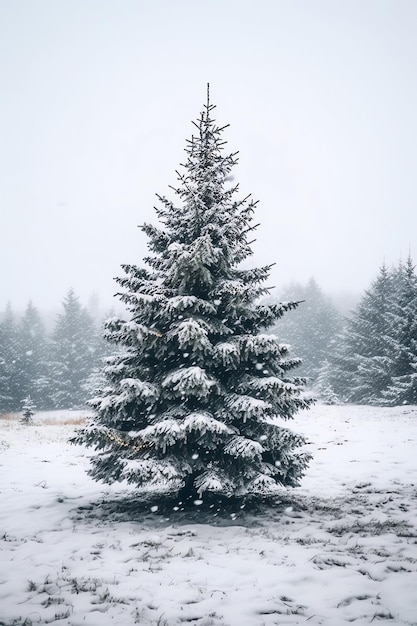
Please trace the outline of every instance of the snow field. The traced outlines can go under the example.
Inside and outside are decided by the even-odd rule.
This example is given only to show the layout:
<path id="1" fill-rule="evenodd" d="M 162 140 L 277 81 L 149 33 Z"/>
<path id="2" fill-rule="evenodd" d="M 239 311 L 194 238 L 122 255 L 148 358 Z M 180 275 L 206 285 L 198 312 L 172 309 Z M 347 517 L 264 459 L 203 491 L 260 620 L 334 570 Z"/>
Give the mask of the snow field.
<path id="1" fill-rule="evenodd" d="M 385 622 L 397 625 L 417 625 L 417 407 L 392 408 L 316 406 L 287 424 L 310 439 L 314 458 L 300 488 L 284 492 L 281 504 L 255 515 L 242 510 L 209 518 L 199 507 L 187 518 L 181 511 L 166 515 L 134 508 L 134 491 L 123 485 L 108 487 L 93 482 L 86 474 L 89 460 L 84 450 L 66 443 L 76 426 L 65 422 L 78 418 L 75 411 L 35 415 L 35 426 L 25 426 L 11 420 L 0 420 L 0 625 L 58 624 L 76 626 L 123 625 L 269 626 L 273 624 L 322 624 L 328 626 Z"/>

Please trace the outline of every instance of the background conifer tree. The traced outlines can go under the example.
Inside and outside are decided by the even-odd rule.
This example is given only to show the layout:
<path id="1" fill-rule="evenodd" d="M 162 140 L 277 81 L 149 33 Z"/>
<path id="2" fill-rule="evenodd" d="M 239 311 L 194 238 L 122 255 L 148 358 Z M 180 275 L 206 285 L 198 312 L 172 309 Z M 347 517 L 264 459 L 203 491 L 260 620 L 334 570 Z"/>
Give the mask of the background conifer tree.
<path id="1" fill-rule="evenodd" d="M 63 301 L 63 313 L 59 314 L 51 339 L 49 371 L 50 385 L 50 398 L 49 403 L 51 408 L 76 408 L 82 406 L 86 400 L 84 384 L 96 364 L 97 333 L 92 319 L 71 288 Z"/>
<path id="2" fill-rule="evenodd" d="M 301 360 L 299 371 L 300 375 L 305 376 L 309 386 L 313 386 L 328 355 L 335 337 L 342 329 L 342 317 L 330 299 L 323 292 L 313 277 L 305 285 L 294 283 L 286 286 L 280 294 L 281 301 L 299 301 L 300 305 L 292 314 L 283 318 L 272 330 L 278 333 L 281 338 L 290 344 L 292 350 Z"/>
<path id="3" fill-rule="evenodd" d="M 40 316 L 36 309 L 30 301 L 18 325 L 19 345 L 19 351 L 17 363 L 17 374 L 19 381 L 19 396 L 17 400 L 20 405 L 29 396 L 39 408 L 47 405 L 44 400 L 45 390 L 45 377 L 47 373 L 47 365 L 46 361 L 47 355 L 47 344 L 44 326 Z"/>
<path id="4" fill-rule="evenodd" d="M 412 404 L 417 404 L 417 278 L 411 257 L 409 257 L 405 265 L 400 264 L 395 273 L 395 286 L 396 296 L 392 319 L 392 347 L 391 380 L 388 388 L 383 390 L 382 395 L 386 403 L 391 405 Z"/>
<path id="5" fill-rule="evenodd" d="M 19 342 L 18 324 L 10 304 L 9 304 L 0 323 L 0 413 L 11 411 L 20 410 L 21 406 L 20 401 L 21 397 L 20 392 L 20 380 L 18 364 L 20 351 Z"/>
<path id="6" fill-rule="evenodd" d="M 393 353 L 392 328 L 392 315 L 394 304 L 394 288 L 392 278 L 385 265 L 383 265 L 376 279 L 365 293 L 359 305 L 351 322 L 351 345 L 355 349 L 357 362 L 357 371 L 353 382 L 350 401 L 359 402 L 367 404 L 378 404 L 382 394 L 390 382 L 390 376 Z"/>
<path id="7" fill-rule="evenodd" d="M 319 381 L 329 394 L 330 389 L 343 402 L 380 405 L 385 392 L 391 382 L 393 361 L 396 349 L 393 327 L 393 315 L 396 305 L 396 283 L 391 272 L 383 264 L 377 277 L 365 292 L 358 305 L 346 322 L 345 328 L 338 338 L 336 348 L 325 365 Z"/>
<path id="8" fill-rule="evenodd" d="M 299 361 L 288 358 L 287 351 L 274 336 L 262 332 L 272 326 L 295 303 L 259 305 L 259 298 L 268 292 L 264 285 L 271 266 L 242 270 L 239 265 L 252 254 L 248 237 L 255 227 L 252 223 L 255 202 L 248 197 L 237 198 L 238 187 L 229 184 L 231 170 L 237 161 L 236 154 L 224 154 L 223 128 L 217 126 L 212 118 L 213 106 L 208 102 L 195 125 L 196 133 L 186 145 L 187 159 L 175 190 L 176 202 L 159 196 L 160 206 L 156 210 L 161 227 L 145 224 L 142 228 L 149 240 L 150 255 L 145 259 L 147 267 L 123 265 L 125 276 L 117 279 L 122 289 L 120 297 L 129 312 L 128 320 L 114 318 L 107 323 L 106 336 L 120 351 L 106 362 L 105 379 L 97 395 L 90 403 L 95 412 L 90 425 L 79 432 L 74 441 L 96 448 L 100 452 L 92 457 L 91 476 L 107 482 L 125 479 L 138 486 L 177 493 L 181 499 L 201 498 L 208 494 L 225 496 L 272 495 L 282 486 L 297 485 L 308 463 L 309 455 L 298 449 L 306 442 L 282 424 L 311 402 L 303 396 L 302 379 L 290 377 L 289 372 Z"/>
<path id="9" fill-rule="evenodd" d="M 322 403 L 331 405 L 340 403 L 340 399 L 334 390 L 330 383 L 330 373 L 331 366 L 328 359 L 324 360 L 320 369 L 317 376 L 314 386 L 314 394 Z"/>

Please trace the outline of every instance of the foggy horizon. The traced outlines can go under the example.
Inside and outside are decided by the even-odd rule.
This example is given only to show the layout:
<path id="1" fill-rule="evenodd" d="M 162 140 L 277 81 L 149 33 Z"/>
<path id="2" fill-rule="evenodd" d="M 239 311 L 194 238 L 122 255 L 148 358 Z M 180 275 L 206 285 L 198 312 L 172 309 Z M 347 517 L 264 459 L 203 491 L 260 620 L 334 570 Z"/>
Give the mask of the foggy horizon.
<path id="1" fill-rule="evenodd" d="M 209 13 L 203 3 L 181 0 L 175 3 L 123 0 L 116 4 L 107 0 L 31 3 L 27 0 L 0 4 L 0 73 L 3 90 L 0 106 L 0 190 L 3 215 L 1 253 L 4 279 L 0 299 L 0 313 L 9 301 L 15 311 L 22 311 L 30 299 L 40 311 L 57 311 L 71 287 L 85 306 L 96 293 L 103 308 L 118 307 L 116 276 L 122 276 L 121 264 L 141 264 L 147 253 L 146 236 L 136 227 L 144 222 L 156 223 L 156 194 L 174 197 L 168 186 L 177 184 L 175 172 L 184 160 L 184 148 L 205 101 L 208 81 L 218 125 L 231 124 L 224 134 L 229 152 L 239 151 L 239 162 L 233 172 L 242 197 L 251 194 L 258 203 L 254 221 L 259 222 L 251 265 L 274 264 L 269 282 L 274 297 L 286 284 L 314 279 L 327 295 L 359 297 L 375 277 L 381 264 L 395 265 L 410 254 L 417 261 L 415 235 L 417 224 L 415 174 L 417 162 L 416 76 L 417 54 L 417 5 L 411 1 L 376 0 L 333 3 L 329 0 L 292 3 L 276 0 L 211 2 Z"/>

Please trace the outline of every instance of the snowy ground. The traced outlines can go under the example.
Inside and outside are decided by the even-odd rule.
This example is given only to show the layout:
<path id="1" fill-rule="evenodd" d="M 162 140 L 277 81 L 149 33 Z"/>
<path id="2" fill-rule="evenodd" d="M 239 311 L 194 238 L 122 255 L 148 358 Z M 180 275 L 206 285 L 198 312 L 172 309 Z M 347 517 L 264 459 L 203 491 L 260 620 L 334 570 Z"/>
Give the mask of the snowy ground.
<path id="1" fill-rule="evenodd" d="M 274 624 L 366 624 L 383 621 L 397 625 L 417 623 L 417 407 L 382 409 L 366 407 L 316 407 L 298 416 L 290 427 L 307 435 L 313 442 L 314 461 L 303 483 L 272 511 L 254 516 L 239 510 L 229 516 L 215 517 L 209 523 L 197 508 L 190 521 L 177 511 L 167 516 L 134 510 L 132 493 L 94 483 L 84 474 L 88 463 L 83 450 L 66 444 L 75 427 L 76 413 L 36 415 L 36 425 L 28 427 L 11 420 L 0 419 L 0 625 L 54 624 L 75 626 L 120 625 L 268 626 Z M 113 506 L 118 497 L 120 507 Z"/>

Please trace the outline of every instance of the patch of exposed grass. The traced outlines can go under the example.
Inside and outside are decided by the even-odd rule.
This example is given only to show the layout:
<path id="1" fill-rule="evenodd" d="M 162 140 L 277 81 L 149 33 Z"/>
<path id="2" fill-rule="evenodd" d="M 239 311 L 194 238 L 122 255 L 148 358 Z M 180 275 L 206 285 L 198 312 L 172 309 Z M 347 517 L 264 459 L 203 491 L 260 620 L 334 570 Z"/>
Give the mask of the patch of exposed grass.
<path id="1" fill-rule="evenodd" d="M 15 413 L 9 412 L 11 413 L 5 413 L 1 415 L 0 416 L 0 420 L 8 422 L 14 421 L 18 421 L 21 417 L 21 414 L 19 413 Z"/>
<path id="2" fill-rule="evenodd" d="M 411 527 L 409 523 L 404 520 L 402 521 L 386 520 L 382 522 L 375 520 L 371 520 L 367 522 L 363 522 L 356 520 L 351 523 L 336 525 L 328 529 L 328 532 L 339 537 L 351 533 L 363 536 L 377 536 L 388 533 L 393 533 L 399 536 L 404 536 L 403 532 L 408 532 Z"/>
<path id="3" fill-rule="evenodd" d="M 63 419 L 59 419 L 47 418 L 37 423 L 37 425 L 44 426 L 68 426 L 66 425 L 82 426 L 86 424 L 86 418 L 80 417 L 70 417 Z"/>
<path id="4" fill-rule="evenodd" d="M 36 419 L 36 412 L 32 423 L 38 427 L 45 426 L 83 426 L 86 424 L 87 418 L 79 416 L 74 416 L 68 415 L 68 417 L 62 418 L 47 417 L 43 419 Z M 21 413 L 13 413 L 11 412 L 0 415 L 0 421 L 7 422 L 17 422 L 21 420 Z"/>

